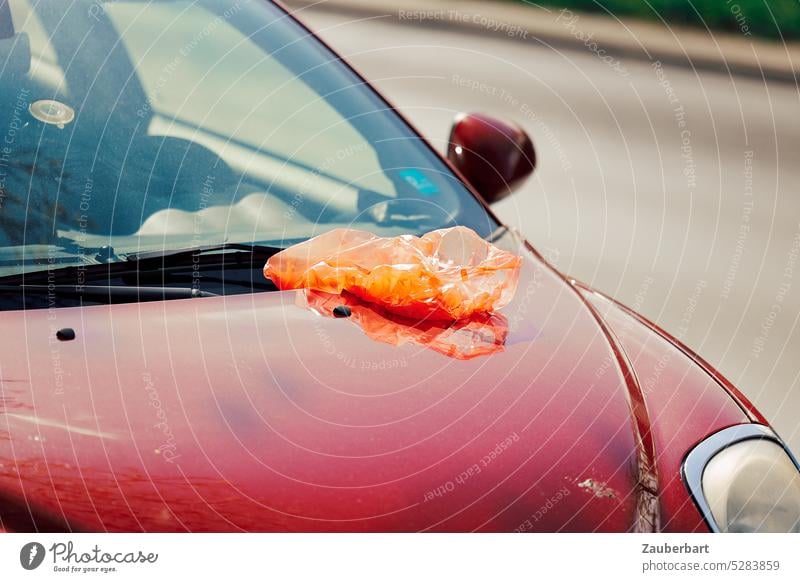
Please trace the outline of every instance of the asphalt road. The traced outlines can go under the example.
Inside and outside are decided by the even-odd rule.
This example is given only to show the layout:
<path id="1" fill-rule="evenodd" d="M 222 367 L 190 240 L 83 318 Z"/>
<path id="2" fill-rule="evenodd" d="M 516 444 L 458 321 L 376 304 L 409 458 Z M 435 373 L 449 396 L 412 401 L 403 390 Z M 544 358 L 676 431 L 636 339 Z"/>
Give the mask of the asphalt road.
<path id="1" fill-rule="evenodd" d="M 517 227 L 562 270 L 629 304 L 695 349 L 745 392 L 796 451 L 800 451 L 800 190 L 800 97 L 796 86 L 631 60 L 604 61 L 582 46 L 567 50 L 544 46 L 533 39 L 496 37 L 467 31 L 425 28 L 412 21 L 393 22 L 385 18 L 360 20 L 303 10 L 302 17 L 372 81 L 442 149 L 453 117 L 459 111 L 480 111 L 516 120 L 532 134 L 539 158 L 539 169 L 523 189 L 495 207 L 503 220 Z"/>

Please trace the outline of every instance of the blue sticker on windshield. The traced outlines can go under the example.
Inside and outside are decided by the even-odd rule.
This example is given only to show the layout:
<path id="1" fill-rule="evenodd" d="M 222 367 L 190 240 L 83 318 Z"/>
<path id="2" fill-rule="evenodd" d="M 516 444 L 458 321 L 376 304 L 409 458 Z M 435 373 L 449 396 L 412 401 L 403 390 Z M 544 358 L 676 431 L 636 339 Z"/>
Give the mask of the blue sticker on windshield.
<path id="1" fill-rule="evenodd" d="M 439 188 L 421 171 L 417 169 L 407 169 L 399 172 L 399 176 L 419 192 L 425 195 L 439 194 Z"/>

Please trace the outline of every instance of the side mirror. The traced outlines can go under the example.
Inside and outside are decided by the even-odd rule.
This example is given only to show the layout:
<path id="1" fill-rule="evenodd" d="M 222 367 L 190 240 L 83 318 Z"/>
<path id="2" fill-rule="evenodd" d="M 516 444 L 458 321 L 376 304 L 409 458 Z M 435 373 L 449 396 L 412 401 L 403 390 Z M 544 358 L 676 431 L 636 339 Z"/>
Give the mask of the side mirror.
<path id="1" fill-rule="evenodd" d="M 454 121 L 449 140 L 447 156 L 450 161 L 481 195 L 487 203 L 493 203 L 504 198 L 520 186 L 534 170 L 536 161 L 534 148 L 531 139 L 523 129 L 515 124 L 499 120 L 483 114 L 459 114 Z"/>

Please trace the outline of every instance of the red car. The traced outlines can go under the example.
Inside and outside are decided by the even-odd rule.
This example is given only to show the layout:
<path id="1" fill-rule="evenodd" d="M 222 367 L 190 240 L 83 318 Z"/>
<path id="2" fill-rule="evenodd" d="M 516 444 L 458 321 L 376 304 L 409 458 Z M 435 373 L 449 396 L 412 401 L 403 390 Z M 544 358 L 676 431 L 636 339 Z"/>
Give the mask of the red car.
<path id="1" fill-rule="evenodd" d="M 7 531 L 617 531 L 799 531 L 800 473 L 787 448 L 747 399 L 699 357 L 638 314 L 555 270 L 534 248 L 498 221 L 487 205 L 512 191 L 534 168 L 533 146 L 520 127 L 479 115 L 461 116 L 454 124 L 446 160 L 352 69 L 279 5 L 263 1 L 9 0 L 0 9 L 0 236 L 0 529 Z M 279 290 L 261 274 L 264 262 L 281 248 L 341 226 L 388 236 L 423 233 L 452 225 L 465 225 L 494 244 L 524 257 L 514 301 L 494 315 L 449 325 L 393 317 L 352 298 Z"/>

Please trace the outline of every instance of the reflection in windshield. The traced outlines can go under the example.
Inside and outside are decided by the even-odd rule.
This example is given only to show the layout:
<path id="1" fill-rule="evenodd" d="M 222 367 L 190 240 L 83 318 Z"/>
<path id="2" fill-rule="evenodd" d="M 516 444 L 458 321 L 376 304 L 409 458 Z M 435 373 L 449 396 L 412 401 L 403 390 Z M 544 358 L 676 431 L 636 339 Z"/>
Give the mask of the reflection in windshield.
<path id="1" fill-rule="evenodd" d="M 13 0 L 1 3 L 0 98 L 9 105 L 0 112 L 0 275 L 11 274 L 52 259 L 92 262 L 90 253 L 80 250 L 110 245 L 119 253 L 234 242 L 298 240 L 344 225 L 372 231 L 383 236 L 422 232 L 459 223 L 486 235 L 498 226 L 429 148 L 350 71 L 274 5 L 264 2 L 240 3 L 222 0 L 160 2 L 76 0 Z"/>

